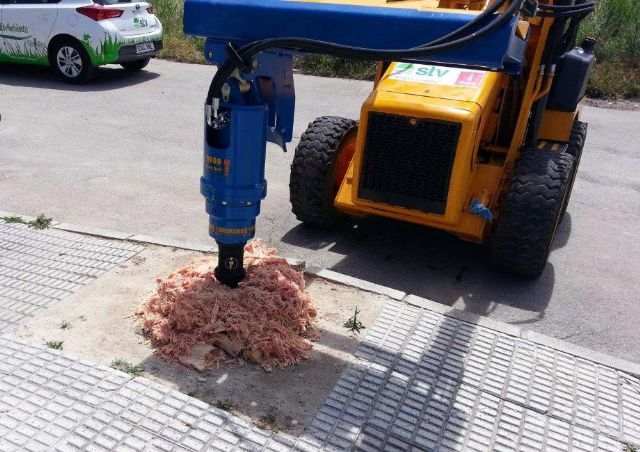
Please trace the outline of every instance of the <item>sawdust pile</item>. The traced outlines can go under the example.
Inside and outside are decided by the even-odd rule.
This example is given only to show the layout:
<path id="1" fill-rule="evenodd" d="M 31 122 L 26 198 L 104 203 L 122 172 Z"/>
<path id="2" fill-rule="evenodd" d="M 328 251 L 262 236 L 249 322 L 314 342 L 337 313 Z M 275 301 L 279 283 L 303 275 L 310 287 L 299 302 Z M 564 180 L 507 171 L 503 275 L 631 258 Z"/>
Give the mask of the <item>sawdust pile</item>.
<path id="1" fill-rule="evenodd" d="M 231 289 L 215 280 L 213 273 L 217 261 L 213 258 L 197 260 L 164 279 L 157 279 L 157 289 L 138 313 L 145 333 L 150 337 L 158 355 L 169 362 L 178 362 L 202 371 L 230 361 L 243 362 L 247 360 L 258 364 L 267 370 L 295 364 L 309 358 L 312 342 L 318 335 L 310 326 L 317 313 L 306 291 L 302 273 L 277 256 L 275 248 L 268 248 L 256 239 L 245 247 L 246 279 L 235 289 Z"/>

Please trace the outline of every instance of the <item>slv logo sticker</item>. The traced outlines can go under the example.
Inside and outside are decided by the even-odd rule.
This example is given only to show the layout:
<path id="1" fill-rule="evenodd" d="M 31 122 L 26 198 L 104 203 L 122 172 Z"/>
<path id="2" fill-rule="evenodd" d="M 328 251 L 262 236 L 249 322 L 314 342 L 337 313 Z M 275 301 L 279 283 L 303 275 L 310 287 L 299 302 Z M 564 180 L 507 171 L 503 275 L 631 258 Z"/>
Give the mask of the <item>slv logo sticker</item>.
<path id="1" fill-rule="evenodd" d="M 479 87 L 484 77 L 485 71 L 473 70 L 456 68 L 433 65 L 426 65 L 407 63 L 399 63 L 395 65 L 391 75 L 387 78 L 391 79 L 412 82 L 453 86 Z"/>

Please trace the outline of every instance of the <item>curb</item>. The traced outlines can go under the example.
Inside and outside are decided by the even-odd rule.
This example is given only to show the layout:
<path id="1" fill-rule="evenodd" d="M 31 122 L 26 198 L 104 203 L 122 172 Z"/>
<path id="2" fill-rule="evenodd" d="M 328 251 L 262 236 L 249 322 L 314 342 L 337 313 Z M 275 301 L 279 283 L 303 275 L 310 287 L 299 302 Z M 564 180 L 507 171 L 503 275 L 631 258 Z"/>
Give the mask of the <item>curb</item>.
<path id="1" fill-rule="evenodd" d="M 406 293 L 401 291 L 364 280 L 356 278 L 329 270 L 327 269 L 314 266 L 311 266 L 305 269 L 305 273 L 309 274 L 334 282 L 341 284 L 358 288 L 367 291 L 384 295 L 396 300 L 401 301 L 406 297 Z"/>
<path id="2" fill-rule="evenodd" d="M 60 222 L 53 220 L 50 225 L 50 229 L 54 229 L 83 234 L 107 239 L 128 241 L 136 243 L 145 243 L 187 250 L 209 253 L 213 253 L 217 252 L 217 246 L 213 245 L 211 246 L 200 244 L 196 242 L 181 241 L 138 234 L 134 234 L 116 230 L 100 228 L 91 226 Z M 36 219 L 36 217 L 19 214 L 12 212 L 0 211 L 0 217 L 9 216 L 17 216 L 26 221 L 31 221 Z"/>
<path id="3" fill-rule="evenodd" d="M 303 268 L 305 273 L 333 282 L 378 294 L 424 309 L 428 310 L 469 323 L 488 328 L 507 335 L 522 339 L 602 365 L 640 377 L 640 364 L 618 358 L 559 339 L 529 330 L 524 330 L 517 326 L 469 312 L 450 307 L 440 303 L 395 289 L 339 273 L 328 269 L 315 266 L 305 267 L 305 260 L 285 258 L 290 265 Z M 150 244 L 199 252 L 212 253 L 217 252 L 217 246 L 208 246 L 192 242 L 187 242 L 129 233 L 113 230 L 53 221 L 50 228 L 109 239 L 120 240 L 144 244 Z M 0 211 L 0 216 L 19 216 L 28 221 L 36 218 L 9 212 Z"/>

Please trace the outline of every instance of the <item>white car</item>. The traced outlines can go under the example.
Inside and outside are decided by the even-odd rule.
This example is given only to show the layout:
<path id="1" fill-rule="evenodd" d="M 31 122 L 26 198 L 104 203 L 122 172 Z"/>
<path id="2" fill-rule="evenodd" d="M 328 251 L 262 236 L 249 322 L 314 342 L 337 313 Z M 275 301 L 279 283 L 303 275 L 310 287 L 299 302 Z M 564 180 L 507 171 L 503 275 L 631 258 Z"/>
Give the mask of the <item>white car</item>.
<path id="1" fill-rule="evenodd" d="M 0 62 L 10 62 L 43 65 L 50 65 L 66 81 L 80 83 L 91 79 L 98 65 L 117 63 L 129 70 L 140 70 L 148 64 L 151 57 L 162 49 L 162 25 L 154 14 L 150 3 L 126 0 L 23 0 L 0 0 Z"/>

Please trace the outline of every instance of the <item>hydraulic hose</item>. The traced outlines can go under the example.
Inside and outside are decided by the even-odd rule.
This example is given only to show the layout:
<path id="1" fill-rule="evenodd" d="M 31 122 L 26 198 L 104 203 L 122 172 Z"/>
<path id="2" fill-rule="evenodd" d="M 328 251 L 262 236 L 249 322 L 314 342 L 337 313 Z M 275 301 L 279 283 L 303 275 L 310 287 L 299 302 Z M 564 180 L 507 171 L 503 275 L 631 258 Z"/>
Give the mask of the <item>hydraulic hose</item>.
<path id="1" fill-rule="evenodd" d="M 573 5 L 548 5 L 542 4 L 538 5 L 538 15 L 542 17 L 562 18 L 579 16 L 588 14 L 595 9 L 596 2 L 589 2 L 577 3 Z"/>
<path id="2" fill-rule="evenodd" d="M 552 11 L 567 11 L 584 8 L 585 7 L 595 7 L 596 2 L 590 2 L 588 3 L 581 3 L 573 5 L 553 5 L 539 4 L 537 8 L 541 10 Z"/>
<path id="3" fill-rule="evenodd" d="M 579 9 L 567 11 L 557 12 L 540 12 L 537 16 L 543 17 L 562 18 L 582 16 L 585 16 L 589 14 L 594 11 L 594 7 Z"/>
<path id="4" fill-rule="evenodd" d="M 555 64 L 560 55 L 564 53 L 575 38 L 578 26 L 583 17 L 589 14 L 594 10 L 595 2 L 570 5 L 538 5 L 538 16 L 554 18 L 554 21 L 548 39 L 548 46 L 543 56 L 543 65 L 546 69 L 544 77 L 544 85 L 550 88 L 553 76 L 551 72 L 555 70 Z M 529 147 L 533 147 L 537 143 L 542 117 L 547 105 L 549 90 L 537 99 L 532 108 L 532 113 L 529 123 L 525 144 Z M 567 21 L 571 21 L 569 28 L 563 33 Z"/>
<path id="5" fill-rule="evenodd" d="M 242 61 L 246 61 L 254 55 L 269 48 L 282 48 L 296 50 L 302 50 L 312 53 L 322 53 L 338 57 L 371 60 L 385 60 L 417 58 L 436 54 L 445 50 L 451 50 L 465 45 L 481 37 L 510 20 L 521 7 L 525 0 L 513 0 L 508 8 L 488 24 L 460 38 L 452 39 L 465 31 L 481 22 L 505 3 L 506 0 L 498 0 L 489 8 L 468 23 L 456 30 L 431 42 L 415 47 L 407 49 L 374 49 L 351 46 L 304 38 L 276 38 L 257 41 L 246 45 L 241 48 L 237 52 Z M 229 59 L 219 68 L 210 85 L 205 104 L 211 106 L 213 99 L 220 99 L 222 85 L 237 67 L 237 62 Z"/>

